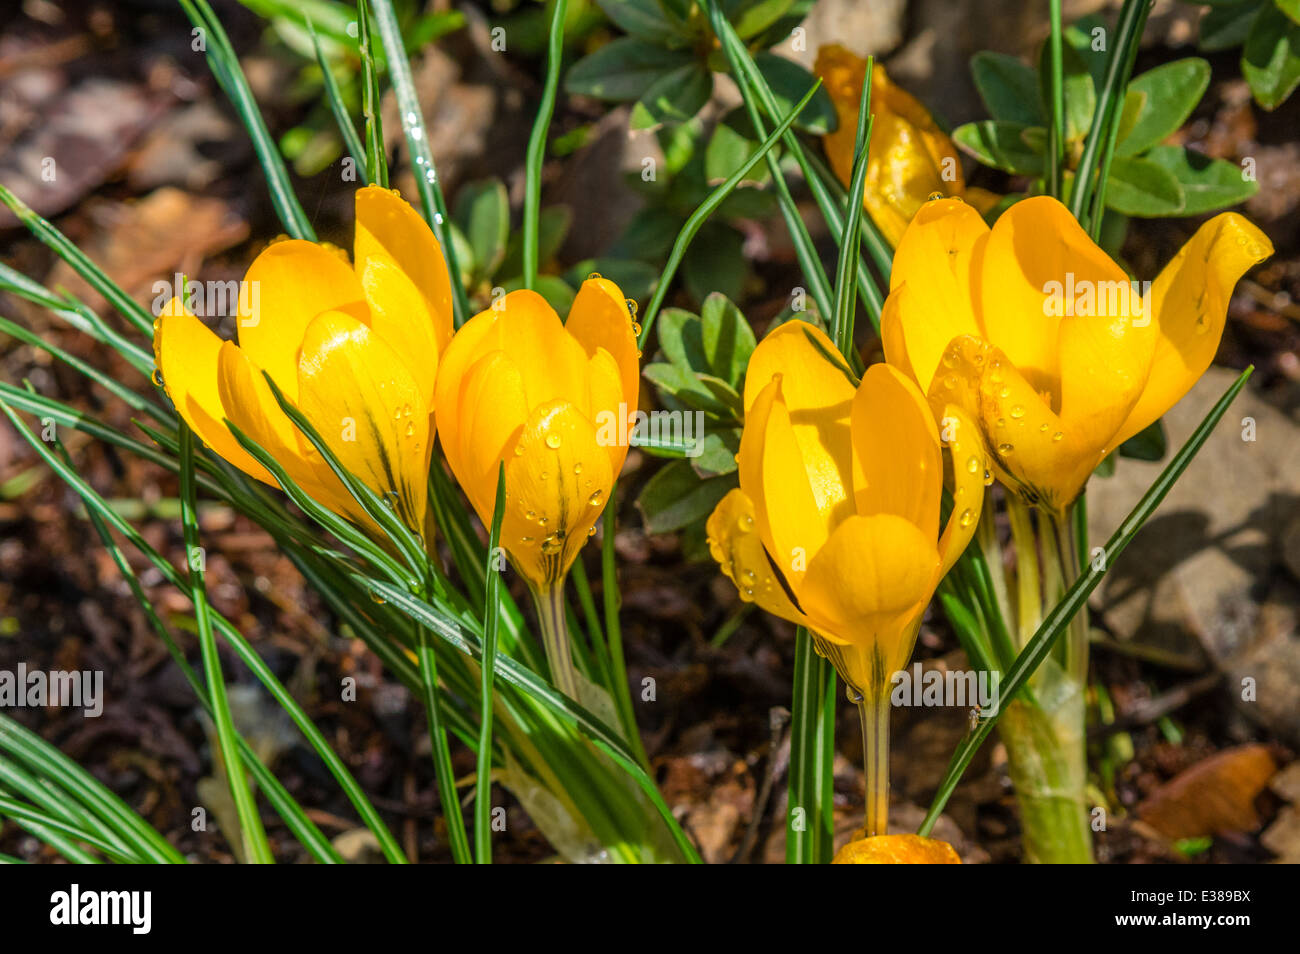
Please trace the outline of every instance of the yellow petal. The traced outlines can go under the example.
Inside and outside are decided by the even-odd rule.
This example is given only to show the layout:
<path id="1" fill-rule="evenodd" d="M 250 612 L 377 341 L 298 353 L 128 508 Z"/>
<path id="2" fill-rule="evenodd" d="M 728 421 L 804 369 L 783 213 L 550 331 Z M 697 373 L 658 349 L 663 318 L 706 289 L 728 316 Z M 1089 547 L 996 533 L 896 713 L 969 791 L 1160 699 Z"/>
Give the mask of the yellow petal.
<path id="1" fill-rule="evenodd" d="M 838 851 L 831 864 L 961 864 L 960 858 L 950 844 L 939 840 L 925 838 L 914 834 L 897 834 L 861 838 L 851 841 Z"/>
<path id="2" fill-rule="evenodd" d="M 500 462 L 513 455 L 528 414 L 524 398 L 522 379 L 518 370 L 502 351 L 492 351 L 480 358 L 464 377 L 461 389 L 459 411 L 454 418 L 440 412 L 443 446 L 452 469 L 485 525 L 490 525 L 494 503 Z M 454 438 L 447 432 L 455 420 Z"/>
<path id="3" fill-rule="evenodd" d="M 460 453 L 460 398 L 469 369 L 487 353 L 498 350 L 492 342 L 495 337 L 495 320 L 493 311 L 489 310 L 480 313 L 469 320 L 456 332 L 450 343 L 442 353 L 435 382 L 435 407 L 438 418 L 438 428 L 445 453 L 455 469 L 455 459 Z"/>
<path id="4" fill-rule="evenodd" d="M 916 526 L 926 538 L 937 539 L 943 469 L 938 432 L 930 408 L 915 384 L 898 370 L 882 363 L 867 368 L 852 405 L 853 477 L 855 511 L 862 516 L 885 513 L 901 516 Z"/>
<path id="5" fill-rule="evenodd" d="M 741 438 L 739 476 L 741 489 L 755 502 L 761 536 L 775 563 L 796 591 L 811 560 L 827 539 L 837 522 L 852 512 L 852 502 L 847 498 L 848 474 L 840 486 L 841 494 L 838 498 L 818 497 L 817 486 L 818 475 L 808 467 L 792 424 L 792 416 L 781 395 L 783 380 L 779 375 L 758 398 L 748 414 Z"/>
<path id="6" fill-rule="evenodd" d="M 718 504 L 708 519 L 706 526 L 710 551 L 724 573 L 736 586 L 742 601 L 753 602 L 766 611 L 797 624 L 807 624 L 807 620 L 791 601 L 780 581 L 775 575 L 757 530 L 754 503 L 741 489 L 732 489 Z"/>
<path id="7" fill-rule="evenodd" d="M 623 403 L 625 383 L 621 379 L 623 373 L 610 353 L 602 347 L 589 359 L 588 366 L 591 418 L 597 429 L 598 438 L 609 454 L 612 473 L 616 475 L 621 473 L 629 449 L 635 418 L 635 407 Z"/>
<path id="8" fill-rule="evenodd" d="M 1020 493 L 1027 501 L 1057 512 L 1073 501 L 1104 454 L 1104 449 L 1088 440 L 1085 430 L 1069 428 L 999 349 L 976 337 L 966 336 L 954 339 L 944 359 L 944 373 L 936 378 L 928 398 L 938 417 L 949 403 L 965 411 L 981 431 L 994 473 L 1008 486 Z"/>
<path id="9" fill-rule="evenodd" d="M 879 659 L 872 667 L 871 685 L 856 685 L 863 692 L 887 683 L 892 673 L 903 666 L 911 652 L 917 624 L 937 584 L 936 570 L 940 562 L 934 541 L 906 519 L 889 513 L 869 516 L 852 516 L 843 521 L 812 560 L 801 585 L 793 587 L 798 600 L 820 634 L 833 643 L 850 645 Z"/>
<path id="10" fill-rule="evenodd" d="M 935 191 L 961 194 L 965 185 L 955 147 L 921 103 L 890 80 L 882 65 L 873 69 L 870 111 L 874 117 L 869 151 L 867 179 L 863 201 L 871 217 L 892 245 L 897 245 L 909 221 L 928 196 Z M 823 137 L 823 145 L 833 171 L 846 186 L 851 180 L 859 110 L 866 61 L 837 44 L 820 47 L 813 71 L 822 78 L 834 105 L 839 120 L 837 129 Z"/>
<path id="11" fill-rule="evenodd" d="M 448 269 L 439 243 L 429 227 L 415 210 L 394 191 L 374 186 L 359 189 L 356 196 L 356 232 L 354 242 L 354 256 L 358 273 L 363 275 L 371 258 L 393 262 L 408 277 L 423 296 L 439 353 L 445 348 L 452 335 L 453 327 L 452 293 Z"/>
<path id="12" fill-rule="evenodd" d="M 314 451 L 309 455 L 306 450 L 308 443 L 281 409 L 262 373 L 233 342 L 225 342 L 221 349 L 218 361 L 218 387 L 227 418 L 271 455 L 293 481 L 317 501 L 337 513 L 356 517 L 362 511 L 337 477 Z"/>
<path id="13" fill-rule="evenodd" d="M 889 80 L 883 67 L 877 65 L 873 73 L 871 108 L 875 118 L 872 129 L 865 196 L 868 211 L 893 245 L 897 245 L 910 221 L 930 195 L 937 192 L 960 195 L 964 190 L 964 179 L 956 148 L 919 101 Z"/>
<path id="14" fill-rule="evenodd" d="M 1126 274 L 1084 231 L 1066 207 L 1050 196 L 1036 196 L 1017 202 L 998 218 L 985 245 L 979 279 L 980 316 L 985 339 L 1001 349 L 1037 391 L 1057 391 L 1060 373 L 1058 359 L 1061 349 L 1058 337 L 1061 300 L 1051 297 L 1054 288 L 1064 295 L 1072 279 L 1074 289 L 1104 289 L 1129 284 Z"/>
<path id="15" fill-rule="evenodd" d="M 1125 282 L 1120 289 L 1122 299 L 1131 303 L 1118 309 L 1120 313 L 1068 317 L 1061 320 L 1059 328 L 1060 358 L 1060 417 L 1067 429 L 1082 443 L 1108 452 L 1117 446 L 1117 432 L 1132 410 L 1147 384 L 1156 342 L 1155 324 L 1144 316 L 1140 299 Z"/>
<path id="16" fill-rule="evenodd" d="M 154 347 L 156 364 L 162 376 L 164 387 L 180 415 L 205 444 L 221 457 L 251 476 L 274 486 L 275 481 L 268 471 L 243 449 L 223 422 L 227 417 L 218 388 L 218 360 L 224 342 L 197 318 L 187 312 L 179 299 L 173 298 L 164 309 L 155 326 Z"/>
<path id="17" fill-rule="evenodd" d="M 974 308 L 975 278 L 990 229 L 972 207 L 956 199 L 942 199 L 924 203 L 897 245 L 890 276 L 891 290 L 882 313 L 882 334 L 887 362 L 911 374 L 923 391 L 928 391 L 949 341 L 957 335 L 980 333 Z"/>
<path id="18" fill-rule="evenodd" d="M 488 330 L 482 337 L 474 336 L 479 348 L 503 351 L 520 371 L 528 407 L 533 408 L 563 398 L 584 414 L 588 414 L 590 397 L 587 376 L 587 353 L 575 337 L 567 332 L 556 313 L 540 295 L 530 290 L 517 290 L 506 295 L 479 316 L 475 316 L 473 323 L 485 315 Z M 457 335 L 457 339 L 468 328 L 468 324 Z"/>
<path id="19" fill-rule="evenodd" d="M 329 310 L 344 311 L 363 321 L 369 318 L 362 288 L 352 268 L 339 254 L 313 243 L 300 240 L 289 240 L 274 243 L 258 255 L 243 279 L 253 290 L 240 296 L 238 336 L 239 345 L 256 366 L 268 373 L 285 395 L 293 402 L 297 397 L 299 352 L 307 326 L 317 315 Z"/>
<path id="20" fill-rule="evenodd" d="M 375 334 L 386 342 L 401 359 L 417 383 L 423 404 L 432 406 L 440 348 L 433 321 L 428 312 L 426 300 L 409 277 L 381 250 L 377 250 L 363 262 L 358 263 L 357 270 L 369 308 L 369 326 Z"/>
<path id="21" fill-rule="evenodd" d="M 539 588 L 564 578 L 608 501 L 614 479 L 605 450 L 598 442 L 595 429 L 583 413 L 565 401 L 553 401 L 534 410 L 524 425 L 517 444 L 518 452 L 506 455 L 507 499 L 501 538 L 519 572 Z"/>
<path id="22" fill-rule="evenodd" d="M 631 413 L 638 409 L 640 370 L 636 337 L 632 329 L 632 319 L 623 293 L 615 283 L 604 278 L 584 280 L 570 309 L 565 328 L 583 347 L 590 358 L 603 348 L 614 360 L 619 371 L 622 399 Z"/>
<path id="23" fill-rule="evenodd" d="M 343 466 L 394 507 L 396 513 L 414 532 L 423 533 L 427 496 L 427 447 L 432 438 L 429 408 L 422 403 L 419 387 L 396 353 L 364 324 L 343 312 L 326 312 L 311 322 L 303 338 L 298 405 Z"/>
<path id="24" fill-rule="evenodd" d="M 811 487 L 817 509 L 828 519 L 836 511 L 849 509 L 852 456 L 850 417 L 855 388 L 843 359 L 829 338 L 815 326 L 802 321 L 791 321 L 777 327 L 758 344 L 749 361 L 745 385 L 745 404 L 748 409 L 776 374 L 782 375 L 781 396 L 799 453 L 805 486 Z"/>
<path id="25" fill-rule="evenodd" d="M 1273 254 L 1273 246 L 1265 234 L 1237 213 L 1224 213 L 1203 224 L 1152 284 L 1150 299 L 1159 336 L 1147 385 L 1116 439 L 1119 443 L 1146 428 L 1179 401 L 1208 367 L 1218 347 L 1225 324 L 1227 307 L 1234 285 L 1249 268 Z"/>
<path id="26" fill-rule="evenodd" d="M 940 567 L 938 575 L 940 579 L 949 571 L 971 540 L 976 530 L 981 514 L 985 489 L 984 476 L 988 463 L 983 440 L 977 425 L 963 408 L 950 404 L 944 407 L 940 428 L 941 436 L 946 439 L 953 475 L 953 505 L 947 524 L 939 541 Z"/>

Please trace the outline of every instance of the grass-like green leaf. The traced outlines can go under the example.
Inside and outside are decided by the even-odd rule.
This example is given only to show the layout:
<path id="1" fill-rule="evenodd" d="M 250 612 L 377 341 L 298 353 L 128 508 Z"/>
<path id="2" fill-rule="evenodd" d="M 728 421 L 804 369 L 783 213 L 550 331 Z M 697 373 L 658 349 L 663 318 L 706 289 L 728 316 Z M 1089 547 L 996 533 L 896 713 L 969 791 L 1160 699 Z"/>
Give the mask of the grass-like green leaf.
<path id="1" fill-rule="evenodd" d="M 179 425 L 181 519 L 187 552 L 189 595 L 193 603 L 205 678 L 212 707 L 222 762 L 239 822 L 242 847 L 241 857 L 246 861 L 258 863 L 273 863 L 274 859 L 257 809 L 255 796 L 247 780 L 239 753 L 233 719 L 229 707 L 204 579 L 205 551 L 200 547 L 195 488 L 193 431 L 183 422 Z"/>
<path id="2" fill-rule="evenodd" d="M 211 70 L 232 104 L 248 132 L 268 186 L 272 202 L 285 229 L 294 238 L 315 240 L 315 233 L 293 190 L 285 163 L 256 103 L 236 54 L 222 25 L 207 0 L 178 0 L 204 42 L 205 53 Z"/>
<path id="3" fill-rule="evenodd" d="M 637 343 L 643 347 L 658 312 L 665 298 L 673 277 L 692 240 L 713 212 L 757 163 L 776 143 L 789 128 L 799 113 L 820 86 L 819 81 L 804 96 L 791 112 L 784 117 L 774 130 L 764 141 L 757 152 L 735 173 L 723 183 L 713 189 L 706 198 L 687 220 L 674 243 L 659 284 L 642 318 L 642 330 Z"/>
<path id="4" fill-rule="evenodd" d="M 451 276 L 459 276 L 460 270 L 448 226 L 447 207 L 442 193 L 423 120 L 423 114 L 415 89 L 409 60 L 405 51 L 401 31 L 391 0 L 369 0 L 370 8 L 385 51 L 390 80 L 397 102 L 425 218 L 433 230 L 442 248 Z M 463 285 L 458 281 L 452 281 L 455 324 L 458 328 L 470 315 L 470 305 Z"/>
<path id="5" fill-rule="evenodd" d="M 505 469 L 503 461 L 499 467 L 498 482 L 489 537 L 483 619 L 483 659 L 481 670 L 479 742 L 476 767 L 475 824 L 475 858 L 478 864 L 490 864 L 492 859 L 491 842 L 491 791 L 493 688 L 501 605 L 499 597 L 501 571 L 505 568 L 499 565 L 501 551 L 499 542 L 505 507 Z"/>

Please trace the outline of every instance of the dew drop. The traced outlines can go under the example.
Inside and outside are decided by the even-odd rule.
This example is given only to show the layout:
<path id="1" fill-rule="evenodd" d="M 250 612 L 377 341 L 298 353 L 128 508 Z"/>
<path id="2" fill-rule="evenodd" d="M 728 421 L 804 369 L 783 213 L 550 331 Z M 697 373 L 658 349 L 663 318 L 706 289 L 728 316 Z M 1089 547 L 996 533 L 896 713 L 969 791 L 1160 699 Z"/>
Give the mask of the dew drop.
<path id="1" fill-rule="evenodd" d="M 1014 452 L 1014 447 L 1011 443 L 1003 442 L 998 445 L 997 448 L 998 453 L 1003 456 L 1008 456 Z"/>
<path id="2" fill-rule="evenodd" d="M 754 518 L 748 514 L 744 514 L 739 518 L 737 522 L 740 532 L 745 533 L 751 532 L 754 527 Z"/>
<path id="3" fill-rule="evenodd" d="M 1057 431 L 1052 435 L 1052 439 L 1054 442 L 1058 442 L 1062 440 L 1064 436 L 1063 432 Z"/>
<path id="4" fill-rule="evenodd" d="M 1010 411 L 1010 416 L 1014 419 L 1019 420 L 1025 416 L 1026 410 L 1024 406 L 1020 405 L 1014 405 Z"/>
<path id="5" fill-rule="evenodd" d="M 968 460 L 967 465 L 967 469 L 970 474 L 976 474 L 979 469 L 979 460 L 975 455 L 971 455 Z"/>
<path id="6" fill-rule="evenodd" d="M 597 489 L 589 496 L 588 501 L 591 506 L 600 506 L 603 500 L 603 492 L 599 489 Z"/>
<path id="7" fill-rule="evenodd" d="M 576 475 L 582 473 L 582 463 L 574 463 L 573 473 Z"/>
<path id="8" fill-rule="evenodd" d="M 959 519 L 959 526 L 964 529 L 970 526 L 974 518 L 973 512 L 970 508 L 966 508 L 961 513 Z"/>
<path id="9" fill-rule="evenodd" d="M 404 432 L 406 437 L 409 438 L 413 437 L 415 433 L 415 428 L 414 423 L 408 421 Z"/>
<path id="10" fill-rule="evenodd" d="M 155 386 L 160 388 L 164 387 L 163 377 L 160 369 L 155 368 L 151 375 L 151 381 Z"/>
<path id="11" fill-rule="evenodd" d="M 546 435 L 545 442 L 547 447 L 554 450 L 559 448 L 562 442 L 561 438 L 558 434 L 553 433 Z"/>
<path id="12" fill-rule="evenodd" d="M 926 201 L 935 201 L 944 198 L 944 193 L 936 191 L 929 194 Z"/>

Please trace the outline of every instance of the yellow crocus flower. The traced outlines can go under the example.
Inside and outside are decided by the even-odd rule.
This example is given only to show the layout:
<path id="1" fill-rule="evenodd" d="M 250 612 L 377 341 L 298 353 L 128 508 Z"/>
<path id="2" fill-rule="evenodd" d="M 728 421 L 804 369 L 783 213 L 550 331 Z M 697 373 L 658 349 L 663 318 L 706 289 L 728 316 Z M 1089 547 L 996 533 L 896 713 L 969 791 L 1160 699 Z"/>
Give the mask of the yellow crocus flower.
<path id="1" fill-rule="evenodd" d="M 884 364 L 870 366 L 858 384 L 826 334 L 806 322 L 791 320 L 768 335 L 752 354 L 745 381 L 745 418 L 738 461 L 740 487 L 724 497 L 706 523 L 711 553 L 743 597 L 776 615 L 809 628 L 819 651 L 830 659 L 863 711 L 868 781 L 868 833 L 884 834 L 890 680 L 909 658 L 924 611 L 938 585 L 973 536 L 983 502 L 985 459 L 978 433 L 960 408 L 950 408 L 941 435 L 923 395 L 908 377 Z M 952 462 L 953 508 L 941 535 L 940 508 L 944 476 L 942 445 L 946 440 Z"/>
<path id="2" fill-rule="evenodd" d="M 992 208 L 999 196 L 986 190 L 966 187 L 957 148 L 917 99 L 891 81 L 882 65 L 873 65 L 870 110 L 873 120 L 863 205 L 890 245 L 897 245 L 915 212 L 935 192 L 964 197 L 982 209 Z M 820 47 L 813 71 L 822 79 L 834 104 L 839 122 L 837 129 L 823 137 L 823 146 L 832 169 L 846 187 L 851 181 L 860 101 L 867 61 L 838 44 Z"/>
<path id="3" fill-rule="evenodd" d="M 425 527 L 428 469 L 434 432 L 433 397 L 439 356 L 452 335 L 451 283 L 438 240 L 415 211 L 393 191 L 367 186 L 357 191 L 354 261 L 333 247 L 302 240 L 280 240 L 263 251 L 247 270 L 239 302 L 236 343 L 222 340 L 186 309 L 180 297 L 172 299 L 155 325 L 154 356 L 166 391 L 184 420 L 212 450 L 249 475 L 274 486 L 274 477 L 241 447 L 223 421 L 230 421 L 269 452 L 286 473 L 317 501 L 363 526 L 372 524 L 321 456 L 281 410 L 263 376 L 266 371 L 286 397 L 300 409 L 343 465 L 375 492 L 393 503 L 396 514 L 417 533 Z"/>
<path id="4" fill-rule="evenodd" d="M 464 324 L 447 349 L 438 372 L 437 401 L 442 446 L 449 465 L 483 523 L 492 521 L 500 464 L 505 464 L 506 498 L 500 540 L 517 570 L 528 582 L 536 599 L 551 664 L 558 686 L 572 696 L 574 678 L 563 621 L 562 582 L 605 507 L 624 463 L 639 393 L 639 353 L 625 296 L 614 282 L 594 276 L 582 284 L 564 324 L 543 297 L 527 289 L 509 293 Z"/>
<path id="5" fill-rule="evenodd" d="M 913 834 L 896 834 L 871 837 L 856 837 L 839 850 L 832 860 L 831 864 L 961 864 L 960 858 L 950 844 L 936 839 L 931 839 Z"/>
<path id="6" fill-rule="evenodd" d="M 1104 457 L 1167 412 L 1207 369 L 1218 347 L 1233 286 L 1247 269 L 1273 253 L 1268 237 L 1239 214 L 1225 212 L 1205 223 L 1143 293 L 1054 197 L 1039 196 L 1013 204 L 990 229 L 976 210 L 955 198 L 926 202 L 909 226 L 894 256 L 889 295 L 882 311 L 882 335 L 887 363 L 905 372 L 927 393 L 936 415 L 949 405 L 960 405 L 977 421 L 998 477 L 1026 501 L 1060 517 Z"/>

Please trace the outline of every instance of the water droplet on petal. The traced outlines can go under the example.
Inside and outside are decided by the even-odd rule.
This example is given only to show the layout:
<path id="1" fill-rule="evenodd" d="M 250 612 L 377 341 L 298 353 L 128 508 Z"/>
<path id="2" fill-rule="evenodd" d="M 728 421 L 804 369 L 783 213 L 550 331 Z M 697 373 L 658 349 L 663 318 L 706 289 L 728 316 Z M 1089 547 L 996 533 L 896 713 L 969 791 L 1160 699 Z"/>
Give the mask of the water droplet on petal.
<path id="1" fill-rule="evenodd" d="M 959 519 L 959 524 L 962 529 L 966 528 L 970 526 L 974 518 L 973 512 L 969 507 L 961 512 Z"/>
<path id="2" fill-rule="evenodd" d="M 979 460 L 975 455 L 971 455 L 968 460 L 967 465 L 967 469 L 970 474 L 977 474 L 979 467 Z"/>
<path id="3" fill-rule="evenodd" d="M 1058 442 L 1062 440 L 1064 436 L 1063 432 L 1057 431 L 1052 435 L 1052 439 L 1054 442 Z"/>
<path id="4" fill-rule="evenodd" d="M 1024 417 L 1026 413 L 1025 407 L 1021 405 L 1014 405 L 1010 411 L 1010 416 L 1014 419 L 1018 420 Z"/>
<path id="5" fill-rule="evenodd" d="M 589 504 L 594 507 L 596 506 L 600 506 L 603 500 L 603 494 L 602 490 L 598 489 L 592 493 L 588 499 Z"/>
<path id="6" fill-rule="evenodd" d="M 1003 442 L 998 445 L 997 448 L 998 453 L 1003 456 L 1008 456 L 1013 453 L 1014 447 L 1011 443 Z"/>
<path id="7" fill-rule="evenodd" d="M 547 447 L 554 450 L 559 448 L 562 442 L 560 436 L 555 433 L 549 433 L 544 440 Z"/>

